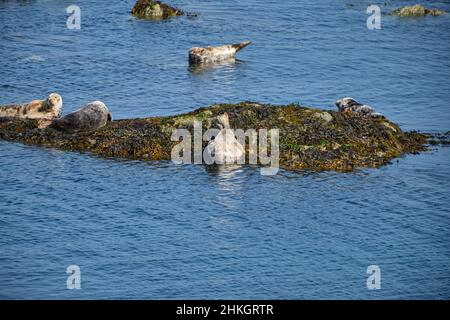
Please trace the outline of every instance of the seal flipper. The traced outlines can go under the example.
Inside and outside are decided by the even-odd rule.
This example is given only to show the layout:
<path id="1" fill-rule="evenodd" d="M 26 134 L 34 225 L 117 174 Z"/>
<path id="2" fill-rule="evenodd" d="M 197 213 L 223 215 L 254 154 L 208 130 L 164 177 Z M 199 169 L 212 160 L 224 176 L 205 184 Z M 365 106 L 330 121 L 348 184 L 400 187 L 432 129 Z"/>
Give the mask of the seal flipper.
<path id="1" fill-rule="evenodd" d="M 245 42 L 244 42 L 236 44 L 231 45 L 236 51 L 237 52 L 244 48 L 252 43 L 251 41 L 247 41 Z"/>

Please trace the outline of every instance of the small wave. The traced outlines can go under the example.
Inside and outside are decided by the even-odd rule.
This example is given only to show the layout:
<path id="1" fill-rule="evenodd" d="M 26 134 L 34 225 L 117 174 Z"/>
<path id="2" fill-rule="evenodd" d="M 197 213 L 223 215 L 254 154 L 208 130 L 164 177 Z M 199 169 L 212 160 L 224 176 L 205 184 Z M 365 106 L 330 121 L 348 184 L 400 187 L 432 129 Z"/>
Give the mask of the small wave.
<path id="1" fill-rule="evenodd" d="M 43 57 L 39 55 L 35 54 L 31 54 L 23 59 L 24 62 L 29 63 L 37 63 L 46 61 L 47 60 Z"/>

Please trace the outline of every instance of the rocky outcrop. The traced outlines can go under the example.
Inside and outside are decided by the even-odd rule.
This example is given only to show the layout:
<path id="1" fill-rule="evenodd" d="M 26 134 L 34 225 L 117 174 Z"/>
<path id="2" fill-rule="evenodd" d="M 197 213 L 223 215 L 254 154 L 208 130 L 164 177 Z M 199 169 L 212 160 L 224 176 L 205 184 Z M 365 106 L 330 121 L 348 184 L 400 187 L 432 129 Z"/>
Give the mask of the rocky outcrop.
<path id="1" fill-rule="evenodd" d="M 171 150 L 178 142 L 171 141 L 171 136 L 175 129 L 183 128 L 193 132 L 194 121 L 202 121 L 203 131 L 212 127 L 217 116 L 228 113 L 231 128 L 246 130 L 251 129 L 279 129 L 279 167 L 289 170 L 303 169 L 349 171 L 359 167 L 377 167 L 388 163 L 394 158 L 409 153 L 416 153 L 426 149 L 428 136 L 415 132 L 404 132 L 398 126 L 387 119 L 363 116 L 357 113 L 350 113 L 308 108 L 297 105 L 277 106 L 247 102 L 237 104 L 222 104 L 196 110 L 190 113 L 175 116 L 120 120 L 109 122 L 103 127 L 96 130 L 86 131 L 62 131 L 51 128 L 40 129 L 37 120 L 27 119 L 0 119 L 0 139 L 73 151 L 87 152 L 106 157 L 152 160 L 171 160 Z M 203 142 L 204 149 L 209 142 Z"/>
<path id="2" fill-rule="evenodd" d="M 136 16 L 140 18 L 155 19 L 166 19 L 171 17 L 180 16 L 184 14 L 182 11 L 168 5 L 160 1 L 146 0 L 138 0 L 135 4 L 133 8 L 131 13 Z"/>
<path id="3" fill-rule="evenodd" d="M 418 4 L 415 5 L 402 7 L 395 10 L 390 14 L 403 17 L 417 17 L 429 15 L 436 16 L 442 15 L 446 12 L 445 11 L 438 9 L 430 9 Z"/>

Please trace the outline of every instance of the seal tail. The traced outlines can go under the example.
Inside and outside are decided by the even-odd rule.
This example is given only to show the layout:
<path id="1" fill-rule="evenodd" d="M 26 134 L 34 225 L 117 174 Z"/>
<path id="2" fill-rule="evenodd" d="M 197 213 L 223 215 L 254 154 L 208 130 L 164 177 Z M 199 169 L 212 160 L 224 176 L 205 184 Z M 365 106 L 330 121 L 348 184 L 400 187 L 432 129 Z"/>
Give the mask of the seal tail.
<path id="1" fill-rule="evenodd" d="M 232 46 L 236 51 L 237 52 L 246 47 L 252 43 L 251 41 L 248 41 L 240 43 L 236 44 L 233 44 Z"/>

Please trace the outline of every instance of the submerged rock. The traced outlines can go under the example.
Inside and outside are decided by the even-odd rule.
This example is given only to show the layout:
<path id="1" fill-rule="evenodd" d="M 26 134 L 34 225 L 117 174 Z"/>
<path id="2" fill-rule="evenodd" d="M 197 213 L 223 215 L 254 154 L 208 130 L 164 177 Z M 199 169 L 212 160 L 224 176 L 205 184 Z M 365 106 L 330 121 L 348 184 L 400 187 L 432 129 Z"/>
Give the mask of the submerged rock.
<path id="1" fill-rule="evenodd" d="M 443 146 L 450 146 L 450 131 L 449 131 L 445 133 L 434 133 L 429 135 L 429 143 L 434 146 L 438 145 Z"/>
<path id="2" fill-rule="evenodd" d="M 418 4 L 411 6 L 407 6 L 399 8 L 393 11 L 392 14 L 393 15 L 404 17 L 417 17 L 429 15 L 436 16 L 442 15 L 446 12 L 445 11 L 438 9 L 430 9 Z"/>
<path id="3" fill-rule="evenodd" d="M 158 19 L 166 19 L 171 17 L 183 15 L 184 14 L 182 11 L 161 2 L 162 1 L 146 0 L 138 0 L 135 4 L 133 8 L 131 13 L 136 16 L 141 18 Z"/>

